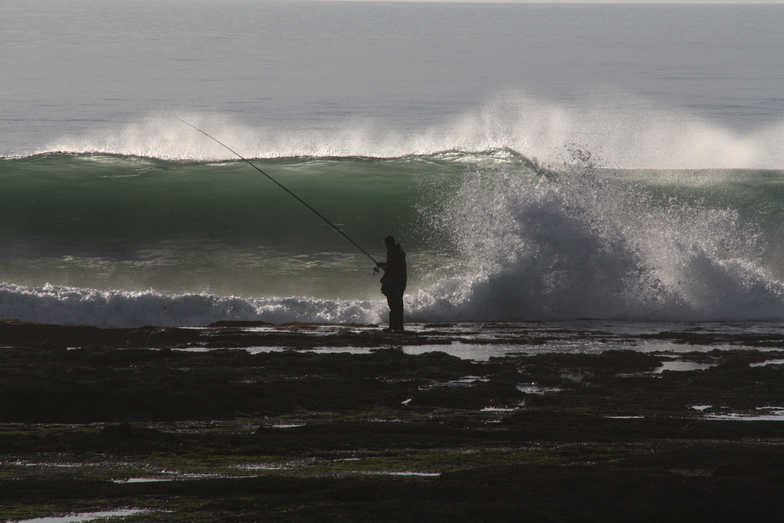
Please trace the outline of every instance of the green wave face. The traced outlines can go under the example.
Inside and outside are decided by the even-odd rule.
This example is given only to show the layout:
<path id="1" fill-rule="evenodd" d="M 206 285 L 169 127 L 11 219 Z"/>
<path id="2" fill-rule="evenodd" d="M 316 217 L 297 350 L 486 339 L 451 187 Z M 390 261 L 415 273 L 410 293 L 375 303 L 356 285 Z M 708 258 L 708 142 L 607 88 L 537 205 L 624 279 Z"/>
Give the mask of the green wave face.
<path id="1" fill-rule="evenodd" d="M 166 292 L 201 291 L 221 294 L 262 295 L 318 294 L 332 297 L 376 294 L 372 260 L 336 230 L 335 226 L 375 259 L 384 260 L 383 240 L 388 233 L 397 236 L 407 249 L 426 258 L 429 264 L 452 249 L 446 236 L 431 226 L 428 214 L 448 194 L 470 163 L 465 155 L 444 155 L 390 159 L 354 158 L 295 158 L 252 161 L 272 180 L 242 161 L 208 162 L 182 162 L 123 156 L 84 154 L 49 154 L 0 161 L 4 203 L 0 211 L 0 240 L 4 246 L 0 268 L 0 280 L 35 285 L 50 283 L 92 288 L 157 289 Z"/>

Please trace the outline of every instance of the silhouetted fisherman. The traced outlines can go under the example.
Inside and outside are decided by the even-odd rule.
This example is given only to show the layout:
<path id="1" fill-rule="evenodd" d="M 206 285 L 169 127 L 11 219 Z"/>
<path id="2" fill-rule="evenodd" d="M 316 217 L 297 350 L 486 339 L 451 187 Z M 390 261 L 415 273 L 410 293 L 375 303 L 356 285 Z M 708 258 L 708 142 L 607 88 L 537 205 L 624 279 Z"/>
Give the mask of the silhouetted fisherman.
<path id="1" fill-rule="evenodd" d="M 396 332 L 404 332 L 403 315 L 404 311 L 403 296 L 406 287 L 407 279 L 406 254 L 392 236 L 387 236 L 384 241 L 387 251 L 386 263 L 380 261 L 377 265 L 385 271 L 381 279 L 381 291 L 387 298 L 389 309 L 389 328 L 385 331 Z"/>

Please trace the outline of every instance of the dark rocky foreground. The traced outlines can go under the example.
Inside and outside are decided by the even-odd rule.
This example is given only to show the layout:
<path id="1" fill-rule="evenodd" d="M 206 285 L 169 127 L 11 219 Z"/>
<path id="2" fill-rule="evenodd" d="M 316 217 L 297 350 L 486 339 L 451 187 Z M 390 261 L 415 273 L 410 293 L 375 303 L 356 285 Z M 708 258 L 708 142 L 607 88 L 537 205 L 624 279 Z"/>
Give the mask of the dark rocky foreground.
<path id="1" fill-rule="evenodd" d="M 400 348 L 465 342 L 465 335 L 434 324 L 406 336 L 387 335 L 367 326 L 261 325 L 225 324 L 197 329 L 162 328 L 116 329 L 0 322 L 0 521 L 120 508 L 150 509 L 125 521 L 578 521 L 583 522 L 670 521 L 780 521 L 784 515 L 784 421 L 716 418 L 765 413 L 784 405 L 784 367 L 762 362 L 784 358 L 784 340 L 768 335 L 739 334 L 733 339 L 700 332 L 661 332 L 658 337 L 696 349 L 681 353 L 610 350 L 597 354 L 522 354 L 474 362 L 436 351 L 410 355 Z M 590 338 L 598 344 L 613 337 L 605 332 L 565 332 L 517 326 L 515 331 L 493 338 L 475 336 L 471 342 L 534 347 L 565 336 Z M 673 359 L 703 364 L 697 370 L 656 372 Z M 312 353 L 304 350 L 317 347 L 372 348 L 364 353 Z M 237 347 L 277 347 L 276 351 L 252 353 Z"/>

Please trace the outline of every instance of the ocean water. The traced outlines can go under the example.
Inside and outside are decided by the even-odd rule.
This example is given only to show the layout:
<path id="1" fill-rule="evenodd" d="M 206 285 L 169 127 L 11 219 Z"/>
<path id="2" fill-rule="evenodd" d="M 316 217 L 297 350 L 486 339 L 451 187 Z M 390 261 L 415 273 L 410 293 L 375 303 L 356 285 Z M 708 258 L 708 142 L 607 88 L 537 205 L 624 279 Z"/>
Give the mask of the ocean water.
<path id="1" fill-rule="evenodd" d="M 408 318 L 413 321 L 498 321 L 599 319 L 647 321 L 784 321 L 784 35 L 784 6 L 445 4 L 223 0 L 133 0 L 116 5 L 92 0 L 0 2 L 0 318 L 106 326 L 201 325 L 222 319 L 281 321 L 386 322 L 386 308 L 371 258 L 384 260 L 383 236 L 393 233 L 409 254 Z M 320 218 L 217 141 L 236 151 L 329 219 L 371 256 L 360 251 Z"/>

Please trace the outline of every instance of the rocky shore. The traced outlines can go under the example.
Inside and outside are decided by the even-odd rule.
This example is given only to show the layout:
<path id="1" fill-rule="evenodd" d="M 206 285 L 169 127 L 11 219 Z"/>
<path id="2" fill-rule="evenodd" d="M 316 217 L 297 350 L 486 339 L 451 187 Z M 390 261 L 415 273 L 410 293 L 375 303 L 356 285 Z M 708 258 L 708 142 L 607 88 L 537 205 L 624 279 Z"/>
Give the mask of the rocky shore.
<path id="1" fill-rule="evenodd" d="M 624 334 L 520 324 L 487 326 L 419 325 L 406 335 L 383 334 L 377 326 L 225 323 L 199 328 L 108 329 L 0 321 L 0 520 L 11 521 L 71 513 L 139 509 L 124 521 L 587 521 L 776 521 L 784 511 L 784 422 L 777 420 L 784 407 L 784 338 L 768 333 L 721 334 L 697 330 L 664 330 L 651 334 Z M 449 348 L 467 343 L 505 348 L 502 356 L 472 359 L 450 355 Z M 593 353 L 541 351 L 536 348 L 568 338 L 608 347 Z M 679 345 L 683 350 L 634 350 L 634 345 L 653 339 Z"/>

